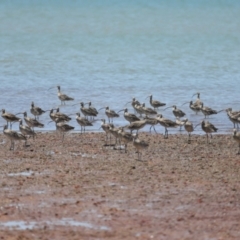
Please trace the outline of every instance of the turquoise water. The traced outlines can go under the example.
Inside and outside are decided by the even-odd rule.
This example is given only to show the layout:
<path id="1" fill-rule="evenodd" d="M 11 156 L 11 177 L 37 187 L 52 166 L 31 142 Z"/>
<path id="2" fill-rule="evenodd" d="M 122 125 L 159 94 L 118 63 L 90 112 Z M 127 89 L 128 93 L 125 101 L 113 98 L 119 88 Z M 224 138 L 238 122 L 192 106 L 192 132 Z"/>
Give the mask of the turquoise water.
<path id="1" fill-rule="evenodd" d="M 61 104 L 57 97 L 57 89 L 47 90 L 51 87 L 61 85 L 62 91 L 76 99 L 60 110 L 66 113 L 76 113 L 80 107 L 70 105 L 82 101 L 91 101 L 97 109 L 107 106 L 117 111 L 123 108 L 125 103 L 134 97 L 150 106 L 146 97 L 153 93 L 153 98 L 167 103 L 167 107 L 176 104 L 179 108 L 183 102 L 189 101 L 194 93 L 200 92 L 202 101 L 208 106 L 218 110 L 228 107 L 239 110 L 240 74 L 239 66 L 240 58 L 240 1 L 228 0 L 198 1 L 194 0 L 170 1 L 145 0 L 127 1 L 100 0 L 86 1 L 16 1 L 0 1 L 0 98 L 1 108 L 5 108 L 9 112 L 15 113 L 25 110 L 30 115 L 30 105 L 32 101 L 45 110 Z M 228 132 L 232 130 L 232 125 L 227 118 L 224 112 L 210 118 L 211 122 L 217 126 L 221 132 Z M 189 119 L 195 123 L 199 122 L 204 116 L 193 114 L 186 104 L 181 109 L 185 111 Z M 46 130 L 55 129 L 54 124 L 47 124 L 49 117 L 46 113 L 40 118 L 46 125 Z M 114 122 L 118 125 L 128 124 L 122 116 Z M 162 112 L 164 116 L 174 119 L 170 109 Z M 93 129 L 97 130 L 101 124 L 97 121 Z M 69 123 L 79 128 L 74 120 Z M 105 116 L 103 110 L 98 118 Z M 159 126 L 157 131 L 162 132 L 163 128 Z M 0 126 L 5 122 L 1 117 Z M 132 112 L 130 104 L 128 110 Z"/>

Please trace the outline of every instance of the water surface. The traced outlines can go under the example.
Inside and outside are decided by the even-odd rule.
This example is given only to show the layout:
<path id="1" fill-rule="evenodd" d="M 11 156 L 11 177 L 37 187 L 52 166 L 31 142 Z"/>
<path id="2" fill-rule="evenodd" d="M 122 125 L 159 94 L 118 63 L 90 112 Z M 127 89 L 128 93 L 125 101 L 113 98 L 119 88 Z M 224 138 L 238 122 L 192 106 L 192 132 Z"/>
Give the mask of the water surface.
<path id="1" fill-rule="evenodd" d="M 239 110 L 240 73 L 239 69 L 240 55 L 240 34 L 239 30 L 240 22 L 240 2 L 236 0 L 222 1 L 198 1 L 194 0 L 176 1 L 159 1 L 155 0 L 123 1 L 98 0 L 88 1 L 46 1 L 6 0 L 0 2 L 0 70 L 1 92 L 0 97 L 1 107 L 12 113 L 27 111 L 30 116 L 30 105 L 32 101 L 44 109 L 49 109 L 57 106 L 61 103 L 57 97 L 57 88 L 47 90 L 57 85 L 61 85 L 63 92 L 75 98 L 75 102 L 66 105 L 60 110 L 69 114 L 79 112 L 79 106 L 70 106 L 81 101 L 90 101 L 98 109 L 104 106 L 108 106 L 117 111 L 123 108 L 126 102 L 134 97 L 150 106 L 146 97 L 153 93 L 153 98 L 165 102 L 170 106 L 174 104 L 180 107 L 182 103 L 191 100 L 194 93 L 200 92 L 202 101 L 207 105 L 217 110 L 229 107 Z M 225 112 L 209 118 L 219 128 L 219 132 L 228 132 L 232 130 L 232 125 L 227 118 Z M 188 118 L 196 124 L 202 119 L 203 115 L 196 116 L 185 104 L 182 108 L 186 113 Z M 45 130 L 52 130 L 56 128 L 53 123 L 47 124 L 49 117 L 47 113 L 40 118 L 45 124 Z M 122 116 L 114 122 L 118 125 L 128 124 Z M 165 117 L 174 118 L 170 109 L 162 112 Z M 100 122 L 96 122 L 92 129 L 97 130 L 100 126 Z M 79 130 L 74 118 L 70 123 Z M 0 124 L 4 125 L 4 120 L 0 118 Z M 104 117 L 103 110 L 98 118 Z M 158 131 L 162 133 L 163 129 L 159 126 Z M 127 107 L 132 112 L 131 104 Z M 18 130 L 18 123 L 13 127 Z"/>

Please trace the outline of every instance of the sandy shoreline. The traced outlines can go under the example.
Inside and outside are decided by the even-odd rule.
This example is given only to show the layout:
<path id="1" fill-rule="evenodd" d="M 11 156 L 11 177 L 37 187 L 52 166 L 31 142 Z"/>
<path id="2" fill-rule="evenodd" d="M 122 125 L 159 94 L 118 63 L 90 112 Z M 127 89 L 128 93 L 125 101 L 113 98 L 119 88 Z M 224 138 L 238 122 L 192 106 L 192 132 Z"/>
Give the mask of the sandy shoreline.
<path id="1" fill-rule="evenodd" d="M 187 135 L 169 135 L 169 139 L 163 139 L 163 134 L 150 134 L 142 131 L 138 136 L 149 142 L 150 146 L 143 154 L 142 161 L 137 161 L 137 155 L 131 143 L 126 152 L 103 146 L 105 137 L 104 133 L 92 133 L 82 134 L 74 133 L 67 135 L 63 145 L 57 133 L 39 133 L 36 140 L 29 139 L 30 147 L 24 148 L 20 142 L 14 152 L 8 150 L 9 146 L 5 136 L 0 135 L 0 176 L 1 180 L 0 217 L 0 239 L 99 239 L 103 238 L 122 239 L 240 239 L 240 184 L 239 180 L 240 172 L 240 156 L 236 154 L 238 149 L 237 143 L 233 140 L 231 135 L 214 135 L 211 144 L 206 144 L 205 136 L 193 135 L 191 144 L 187 144 Z"/>

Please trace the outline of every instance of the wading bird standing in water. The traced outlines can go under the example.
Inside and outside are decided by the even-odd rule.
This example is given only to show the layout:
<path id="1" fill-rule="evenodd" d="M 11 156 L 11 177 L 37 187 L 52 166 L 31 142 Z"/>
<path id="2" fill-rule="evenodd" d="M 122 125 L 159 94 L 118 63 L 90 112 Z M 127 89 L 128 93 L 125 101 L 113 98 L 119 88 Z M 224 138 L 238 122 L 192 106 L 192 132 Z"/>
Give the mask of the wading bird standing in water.
<path id="1" fill-rule="evenodd" d="M 71 101 L 75 99 L 73 98 L 72 98 L 67 95 L 62 93 L 61 90 L 60 86 L 59 85 L 57 86 L 58 90 L 58 98 L 60 99 L 61 103 L 62 106 L 64 104 L 65 106 L 65 101 Z M 50 88 L 49 89 L 49 90 L 53 88 L 54 87 Z"/>

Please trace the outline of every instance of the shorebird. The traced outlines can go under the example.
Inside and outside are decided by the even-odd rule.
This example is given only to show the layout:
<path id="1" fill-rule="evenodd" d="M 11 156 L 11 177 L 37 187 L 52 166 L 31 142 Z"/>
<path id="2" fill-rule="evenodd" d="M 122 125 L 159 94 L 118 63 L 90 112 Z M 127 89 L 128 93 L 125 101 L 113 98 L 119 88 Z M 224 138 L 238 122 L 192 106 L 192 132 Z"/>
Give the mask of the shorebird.
<path id="1" fill-rule="evenodd" d="M 227 113 L 227 115 L 231 122 L 233 123 L 235 129 L 235 125 L 237 125 L 237 129 L 239 129 L 239 125 L 238 124 L 240 123 L 239 119 L 240 115 L 240 111 L 234 111 L 233 113 L 232 108 L 229 108 L 225 110 Z"/>
<path id="2" fill-rule="evenodd" d="M 157 113 L 154 109 L 147 107 L 145 107 L 145 103 L 143 103 L 142 106 L 142 110 L 145 115 L 156 115 Z"/>
<path id="3" fill-rule="evenodd" d="M 140 105 L 140 102 L 137 100 L 136 99 L 134 96 L 132 99 L 132 101 L 126 103 L 125 106 L 129 103 L 131 103 L 131 104 L 134 109 L 134 105 L 137 105 L 135 104 Z"/>
<path id="4" fill-rule="evenodd" d="M 135 113 L 137 113 L 141 115 L 143 113 L 139 112 L 138 112 L 137 108 L 140 104 L 141 103 L 137 100 L 136 99 L 134 96 L 132 99 L 132 101 L 126 103 L 125 106 L 129 103 L 131 103 L 131 104 L 134 109 Z"/>
<path id="5" fill-rule="evenodd" d="M 194 130 L 194 128 L 192 122 L 188 121 L 188 119 L 184 119 L 183 121 L 184 123 L 184 127 L 185 129 L 188 133 L 188 143 L 192 142 L 191 141 L 191 134 Z"/>
<path id="6" fill-rule="evenodd" d="M 30 128 L 34 129 L 34 127 L 43 128 L 44 126 L 45 125 L 41 123 L 37 120 L 33 118 L 31 118 L 27 116 L 27 112 L 22 112 L 24 113 L 19 113 L 17 114 L 22 114 L 24 115 L 24 119 L 26 123 Z"/>
<path id="7" fill-rule="evenodd" d="M 155 109 L 159 107 L 165 106 L 166 104 L 167 103 L 163 103 L 159 101 L 151 99 L 153 98 L 152 95 L 151 95 L 146 98 L 150 98 L 150 105 Z"/>
<path id="8" fill-rule="evenodd" d="M 57 118 L 55 121 L 56 126 L 56 130 L 62 133 L 62 141 L 64 141 L 64 135 L 65 133 L 70 131 L 74 129 L 74 127 L 69 125 L 65 122 L 64 122 Z"/>
<path id="9" fill-rule="evenodd" d="M 76 119 L 77 123 L 81 126 L 81 134 L 84 130 L 85 133 L 85 127 L 88 126 L 93 126 L 93 124 L 87 119 L 80 116 L 80 113 L 76 113 Z"/>
<path id="10" fill-rule="evenodd" d="M 14 150 L 15 141 L 19 141 L 24 140 L 26 143 L 26 137 L 21 133 L 19 133 L 15 131 L 8 129 L 7 125 L 5 125 L 3 131 L 4 135 L 9 139 L 10 139 L 11 143 L 10 149 L 8 150 Z"/>
<path id="11" fill-rule="evenodd" d="M 136 99 L 134 96 L 132 99 L 131 105 L 132 103 L 133 108 L 134 106 L 135 105 L 140 105 L 140 102 L 137 100 Z"/>
<path id="12" fill-rule="evenodd" d="M 142 128 L 147 124 L 147 120 L 141 120 L 139 121 L 131 122 L 130 124 L 124 127 L 125 128 L 129 129 L 131 132 L 132 134 L 132 131 L 136 130 L 138 134 L 138 131 Z"/>
<path id="13" fill-rule="evenodd" d="M 19 129 L 22 134 L 26 137 L 25 146 L 27 146 L 27 136 L 31 136 L 30 137 L 32 136 L 33 138 L 33 140 L 36 134 L 29 126 L 25 125 L 22 124 L 22 119 L 20 119 L 19 122 Z"/>
<path id="14" fill-rule="evenodd" d="M 182 125 L 183 127 L 186 119 L 181 120 L 179 117 L 176 117 L 176 121 L 175 119 L 176 124 L 180 127 L 179 131 L 182 131 Z"/>
<path id="15" fill-rule="evenodd" d="M 116 127 L 115 128 L 112 124 L 109 128 L 109 133 L 113 135 L 115 138 L 115 146 L 117 146 L 117 143 L 120 143 L 120 138 L 119 131 L 120 129 Z"/>
<path id="16" fill-rule="evenodd" d="M 1 115 L 7 122 L 7 127 L 9 122 L 10 124 L 10 130 L 12 127 L 12 123 L 16 122 L 20 120 L 20 118 L 19 118 L 15 115 L 11 113 L 6 112 L 5 109 L 2 109 L 2 113 Z"/>
<path id="17" fill-rule="evenodd" d="M 172 111 L 175 117 L 178 118 L 176 117 L 180 118 L 185 116 L 186 114 L 181 110 L 176 107 L 176 105 L 173 105 L 173 106 L 165 108 L 164 110 L 165 110 L 172 107 L 173 109 L 173 111 Z"/>
<path id="18" fill-rule="evenodd" d="M 145 113 L 144 112 L 142 104 L 135 104 L 134 107 L 135 112 L 139 114 L 141 118 L 143 116 L 141 115 Z"/>
<path id="19" fill-rule="evenodd" d="M 112 121 L 113 123 L 113 118 L 118 117 L 119 117 L 119 113 L 118 115 L 114 110 L 110 110 L 108 106 L 106 107 L 105 108 L 105 113 L 107 116 L 110 124 L 110 119 L 112 119 L 111 123 Z M 105 107 L 101 108 L 100 107 L 99 111 L 104 108 Z"/>
<path id="20" fill-rule="evenodd" d="M 189 108 L 197 114 L 200 110 L 201 112 L 201 106 L 198 104 L 192 102 L 194 101 L 189 101 L 191 102 L 186 102 L 182 104 L 182 106 L 187 103 L 189 103 Z"/>
<path id="21" fill-rule="evenodd" d="M 107 145 L 108 135 L 110 136 L 110 143 L 111 145 L 111 140 L 110 127 L 114 127 L 114 125 L 110 123 L 106 123 L 105 119 L 101 119 L 102 123 L 101 124 L 101 128 L 105 131 L 106 135 L 106 137 L 105 141 Z"/>
<path id="22" fill-rule="evenodd" d="M 54 110 L 56 109 L 51 109 L 49 115 L 49 117 L 53 120 L 51 121 L 55 121 L 56 117 L 57 119 L 56 113 L 54 113 Z"/>
<path id="23" fill-rule="evenodd" d="M 124 117 L 127 121 L 131 123 L 132 122 L 141 120 L 134 114 L 130 113 L 129 113 L 127 108 L 123 109 L 119 111 L 118 112 L 118 113 L 122 111 L 124 111 Z"/>
<path id="24" fill-rule="evenodd" d="M 240 154 L 240 132 L 236 132 L 238 131 L 235 129 L 233 129 L 233 139 L 239 144 L 238 147 L 238 153 L 236 154 Z"/>
<path id="25" fill-rule="evenodd" d="M 194 101 L 194 105 L 201 105 L 202 103 L 202 101 L 200 99 L 200 93 L 198 92 L 194 94 L 193 95 L 192 97 L 196 95 L 197 95 L 197 98 L 195 102 Z"/>
<path id="26" fill-rule="evenodd" d="M 203 121 L 195 126 L 195 127 L 201 124 L 202 130 L 206 133 L 207 141 L 208 144 L 208 135 L 209 133 L 212 139 L 212 134 L 213 132 L 217 132 L 218 128 L 217 128 L 211 123 L 207 121 L 204 121 L 203 119 Z"/>
<path id="27" fill-rule="evenodd" d="M 89 106 L 89 109 L 92 114 L 92 117 L 94 117 L 98 115 L 98 112 L 96 108 L 92 107 L 91 102 L 88 102 Z"/>
<path id="28" fill-rule="evenodd" d="M 125 150 L 125 154 L 127 151 L 127 144 L 132 141 L 133 141 L 133 137 L 131 133 L 127 132 L 124 132 L 123 128 L 122 126 L 118 132 L 119 138 L 120 138 L 120 142 L 122 141 L 124 144 Z"/>
<path id="29" fill-rule="evenodd" d="M 82 102 L 80 102 L 80 107 L 81 105 L 80 109 L 82 113 L 85 117 L 86 119 L 88 116 L 92 116 L 93 117 L 98 115 L 92 111 L 92 109 L 84 107 L 84 103 Z M 75 105 L 71 105 L 74 106 L 78 104 L 73 104 Z"/>
<path id="30" fill-rule="evenodd" d="M 156 134 L 157 132 L 154 126 L 158 124 L 158 120 L 155 118 L 148 117 L 148 115 L 147 115 L 142 119 L 146 120 L 146 125 L 150 125 L 150 133 L 152 128 L 153 128 Z"/>
<path id="31" fill-rule="evenodd" d="M 178 127 L 178 124 L 169 119 L 163 118 L 162 114 L 158 114 L 156 119 L 158 120 L 159 124 L 163 126 L 165 129 L 165 133 L 164 138 L 168 138 L 168 128 L 174 128 Z"/>
<path id="32" fill-rule="evenodd" d="M 141 160 L 142 152 L 143 150 L 147 149 L 149 145 L 148 143 L 144 141 L 139 139 L 138 136 L 138 134 L 135 134 L 133 137 L 133 145 L 137 150 L 138 155 L 138 159 L 139 161 Z"/>
<path id="33" fill-rule="evenodd" d="M 89 116 L 98 116 L 95 114 L 93 115 L 93 112 L 88 108 L 84 107 L 84 103 L 82 102 L 80 103 L 81 107 L 80 109 L 83 115 L 87 118 Z"/>
<path id="34" fill-rule="evenodd" d="M 217 114 L 218 112 L 217 111 L 203 105 L 205 104 L 201 103 L 200 106 L 200 108 L 206 119 L 206 116 L 209 116 L 213 114 Z"/>
<path id="35" fill-rule="evenodd" d="M 60 86 L 59 85 L 57 86 L 58 90 L 58 98 L 59 98 L 61 102 L 61 105 L 64 103 L 65 106 L 65 101 L 71 101 L 75 99 L 73 98 L 72 98 L 67 95 L 62 93 L 61 90 Z M 54 87 L 50 88 L 49 89 L 49 90 L 53 88 Z"/>
<path id="36" fill-rule="evenodd" d="M 51 116 L 50 116 L 53 121 L 56 121 L 57 118 L 59 122 L 64 122 L 62 121 L 67 122 L 71 120 L 71 118 L 69 116 L 59 111 L 59 108 L 57 108 L 55 113 L 53 113 L 51 114 L 52 109 L 50 112 Z"/>
<path id="37" fill-rule="evenodd" d="M 229 109 L 225 109 L 228 110 L 231 114 L 235 115 L 239 115 L 237 116 L 240 117 L 240 111 L 233 111 L 232 108 L 227 108 Z"/>
<path id="38" fill-rule="evenodd" d="M 31 107 L 30 111 L 35 117 L 35 119 L 39 117 L 37 116 L 39 116 L 46 112 L 47 111 L 42 110 L 41 108 L 34 105 L 34 102 L 31 103 Z"/>

